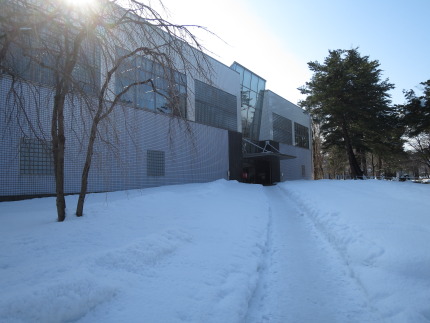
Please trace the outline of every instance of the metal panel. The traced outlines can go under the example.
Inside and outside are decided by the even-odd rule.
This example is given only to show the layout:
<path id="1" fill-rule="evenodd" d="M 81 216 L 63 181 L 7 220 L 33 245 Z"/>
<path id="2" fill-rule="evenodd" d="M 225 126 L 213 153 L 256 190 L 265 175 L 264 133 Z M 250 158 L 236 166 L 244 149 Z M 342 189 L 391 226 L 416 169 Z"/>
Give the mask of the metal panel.
<path id="1" fill-rule="evenodd" d="M 127 107 L 118 107 L 109 118 L 99 125 L 100 136 L 94 150 L 93 162 L 89 178 L 89 191 L 94 192 L 134 189 L 154 186 L 200 182 L 205 182 L 227 177 L 229 167 L 228 138 L 228 131 L 200 124 L 185 121 L 149 111 Z M 53 194 L 55 190 L 54 175 L 24 175 L 20 173 L 19 146 L 23 131 L 28 138 L 38 137 L 49 140 L 50 108 L 52 96 L 48 90 L 39 88 L 41 108 L 28 109 L 28 117 L 39 126 L 33 133 L 23 116 L 7 117 L 10 111 L 6 102 L 6 90 L 9 80 L 0 76 L 0 104 L 2 111 L 0 115 L 0 146 L 2 150 L 0 156 L 0 196 Z M 84 162 L 90 119 L 84 112 L 72 109 L 69 102 L 66 112 L 67 131 L 65 173 L 65 193 L 75 193 L 79 191 L 82 166 Z M 165 176 L 147 176 L 147 150 L 163 151 L 165 155 Z M 27 91 L 28 99 L 35 94 Z"/>

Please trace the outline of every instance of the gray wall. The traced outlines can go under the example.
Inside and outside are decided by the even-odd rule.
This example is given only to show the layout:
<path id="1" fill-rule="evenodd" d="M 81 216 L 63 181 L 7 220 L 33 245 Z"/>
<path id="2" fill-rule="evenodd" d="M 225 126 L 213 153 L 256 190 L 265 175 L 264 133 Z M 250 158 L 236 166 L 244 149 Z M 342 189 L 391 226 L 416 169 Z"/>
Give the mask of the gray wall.
<path id="1" fill-rule="evenodd" d="M 236 131 L 242 132 L 241 115 L 241 106 L 240 102 L 241 98 L 240 79 L 240 74 L 211 57 L 206 56 L 211 65 L 212 69 L 207 75 L 211 78 L 211 83 L 201 76 L 203 75 L 193 74 L 187 74 L 187 96 L 188 98 L 187 115 L 188 120 L 196 121 L 195 110 L 195 84 L 194 79 L 201 81 L 215 87 L 232 95 L 236 96 L 237 112 L 237 127 Z"/>
<path id="2" fill-rule="evenodd" d="M 228 155 L 228 131 L 190 122 L 186 123 L 177 119 L 148 111 L 126 107 L 117 109 L 110 119 L 100 125 L 100 137 L 94 153 L 93 167 L 90 172 L 89 191 L 107 191 L 131 189 L 171 184 L 212 181 L 221 178 L 227 178 L 229 164 Z M 5 77 L 0 77 L 0 145 L 1 149 L 0 160 L 0 196 L 51 194 L 55 192 L 54 175 L 21 175 L 19 167 L 19 145 L 21 136 L 45 138 L 49 141 L 50 107 L 52 103 L 52 95 L 47 89 L 39 88 L 37 94 L 24 87 L 22 92 L 29 108 L 27 117 L 6 101 L 6 90 L 10 81 Z M 80 111 L 78 101 L 73 108 L 70 102 L 66 111 L 66 125 L 67 131 L 65 172 L 66 176 L 65 192 L 70 193 L 78 192 L 80 185 L 81 171 L 85 155 L 87 134 L 90 126 L 89 119 L 85 111 Z M 147 176 L 147 150 L 165 151 L 165 176 Z M 31 128 L 26 117 L 36 126 Z M 39 108 L 33 103 L 36 98 Z"/>
<path id="3" fill-rule="evenodd" d="M 273 140 L 273 113 L 275 113 L 291 120 L 292 122 L 292 146 L 280 142 L 280 152 L 289 155 L 295 156 L 296 158 L 287 160 L 283 160 L 280 162 L 281 174 L 281 181 L 303 179 L 312 179 L 313 174 L 312 155 L 311 119 L 309 114 L 304 112 L 301 108 L 271 91 L 267 90 L 264 94 L 264 100 L 260 136 L 260 140 Z M 309 149 L 298 147 L 295 146 L 294 126 L 294 121 L 309 128 Z M 304 177 L 302 174 L 302 166 L 304 166 Z"/>
<path id="4" fill-rule="evenodd" d="M 272 129 L 273 119 L 273 113 L 275 113 L 286 118 L 290 119 L 293 123 L 293 130 L 292 134 L 293 136 L 292 141 L 294 146 L 294 122 L 298 123 L 311 129 L 311 120 L 309 114 L 304 112 L 304 110 L 287 100 L 282 97 L 271 91 L 267 90 L 264 94 L 263 110 L 262 117 L 260 135 L 260 140 L 273 140 L 273 133 Z M 311 139 L 311 135 L 309 131 L 309 136 Z"/>
<path id="5" fill-rule="evenodd" d="M 280 163 L 281 181 L 292 180 L 299 180 L 304 179 L 311 180 L 313 177 L 312 154 L 311 150 L 303 148 L 293 146 L 280 143 L 280 149 L 279 149 L 281 153 L 295 156 L 297 157 L 293 159 L 281 160 Z M 302 166 L 304 166 L 304 177 L 302 174 Z"/>

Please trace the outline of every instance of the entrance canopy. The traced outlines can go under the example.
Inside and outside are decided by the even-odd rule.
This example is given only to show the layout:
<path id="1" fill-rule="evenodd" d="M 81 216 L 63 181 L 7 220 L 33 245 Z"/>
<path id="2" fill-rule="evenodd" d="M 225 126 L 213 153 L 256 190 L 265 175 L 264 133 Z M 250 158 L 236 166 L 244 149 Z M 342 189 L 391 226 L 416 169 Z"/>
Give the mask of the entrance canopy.
<path id="1" fill-rule="evenodd" d="M 248 139 L 244 138 L 243 141 L 244 145 L 243 154 L 243 159 L 253 159 L 273 161 L 277 161 L 296 158 L 296 156 L 289 155 L 281 153 L 278 148 L 274 147 L 270 141 L 265 141 L 263 147 L 263 142 L 254 142 Z"/>
<path id="2" fill-rule="evenodd" d="M 243 156 L 244 159 L 255 159 L 274 160 L 280 160 L 293 159 L 297 157 L 291 155 L 283 154 L 279 152 L 265 151 L 267 152 L 251 153 L 245 153 Z"/>
<path id="3" fill-rule="evenodd" d="M 296 156 L 289 155 L 279 152 L 279 143 L 271 141 L 266 141 L 258 142 L 252 141 L 246 138 L 243 138 L 243 151 L 242 167 L 243 171 L 242 176 L 242 181 L 249 183 L 268 185 L 272 185 L 277 182 L 281 181 L 280 161 L 283 160 L 296 158 Z"/>

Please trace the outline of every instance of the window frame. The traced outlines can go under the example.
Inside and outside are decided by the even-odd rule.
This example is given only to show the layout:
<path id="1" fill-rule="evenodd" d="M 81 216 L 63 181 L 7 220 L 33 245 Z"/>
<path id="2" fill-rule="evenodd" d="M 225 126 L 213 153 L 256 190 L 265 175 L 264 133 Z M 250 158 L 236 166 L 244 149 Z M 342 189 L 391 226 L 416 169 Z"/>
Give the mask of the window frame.
<path id="1" fill-rule="evenodd" d="M 164 177 L 165 175 L 165 153 L 164 151 L 156 150 L 147 150 L 147 168 L 147 176 L 150 177 Z"/>
<path id="2" fill-rule="evenodd" d="M 294 121 L 295 146 L 307 149 L 311 148 L 310 147 L 310 143 L 309 128 L 300 124 Z"/>
<path id="3" fill-rule="evenodd" d="M 20 141 L 19 150 L 19 169 L 20 175 L 54 175 L 54 158 L 52 148 L 52 142 L 41 139 L 35 138 L 22 137 Z"/>

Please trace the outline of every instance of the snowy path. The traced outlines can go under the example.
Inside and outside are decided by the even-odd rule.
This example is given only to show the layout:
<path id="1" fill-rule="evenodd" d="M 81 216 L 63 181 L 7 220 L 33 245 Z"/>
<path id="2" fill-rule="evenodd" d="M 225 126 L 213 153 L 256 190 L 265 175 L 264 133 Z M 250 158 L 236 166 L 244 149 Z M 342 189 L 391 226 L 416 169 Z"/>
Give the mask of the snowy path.
<path id="1" fill-rule="evenodd" d="M 430 185 L 382 181 L 298 181 L 281 183 L 273 187 L 244 184 L 233 181 L 219 180 L 211 183 L 170 186 L 124 192 L 91 194 L 86 202 L 86 212 L 84 218 L 69 216 L 64 223 L 55 223 L 55 199 L 49 198 L 0 203 L 0 322 L 15 323 L 101 322 L 154 323 L 310 323 L 315 322 L 430 323 L 430 212 Z M 68 206 L 76 204 L 76 196 L 67 196 Z"/>
<path id="2" fill-rule="evenodd" d="M 355 280 L 351 277 L 349 269 L 338 254 L 321 236 L 310 221 L 291 198 L 284 193 L 281 188 L 274 186 L 265 188 L 269 204 L 271 208 L 271 213 L 265 257 L 265 266 L 262 270 L 258 287 L 250 303 L 250 307 L 245 323 L 278 322 L 379 322 L 378 315 L 368 304 L 366 296 Z"/>

